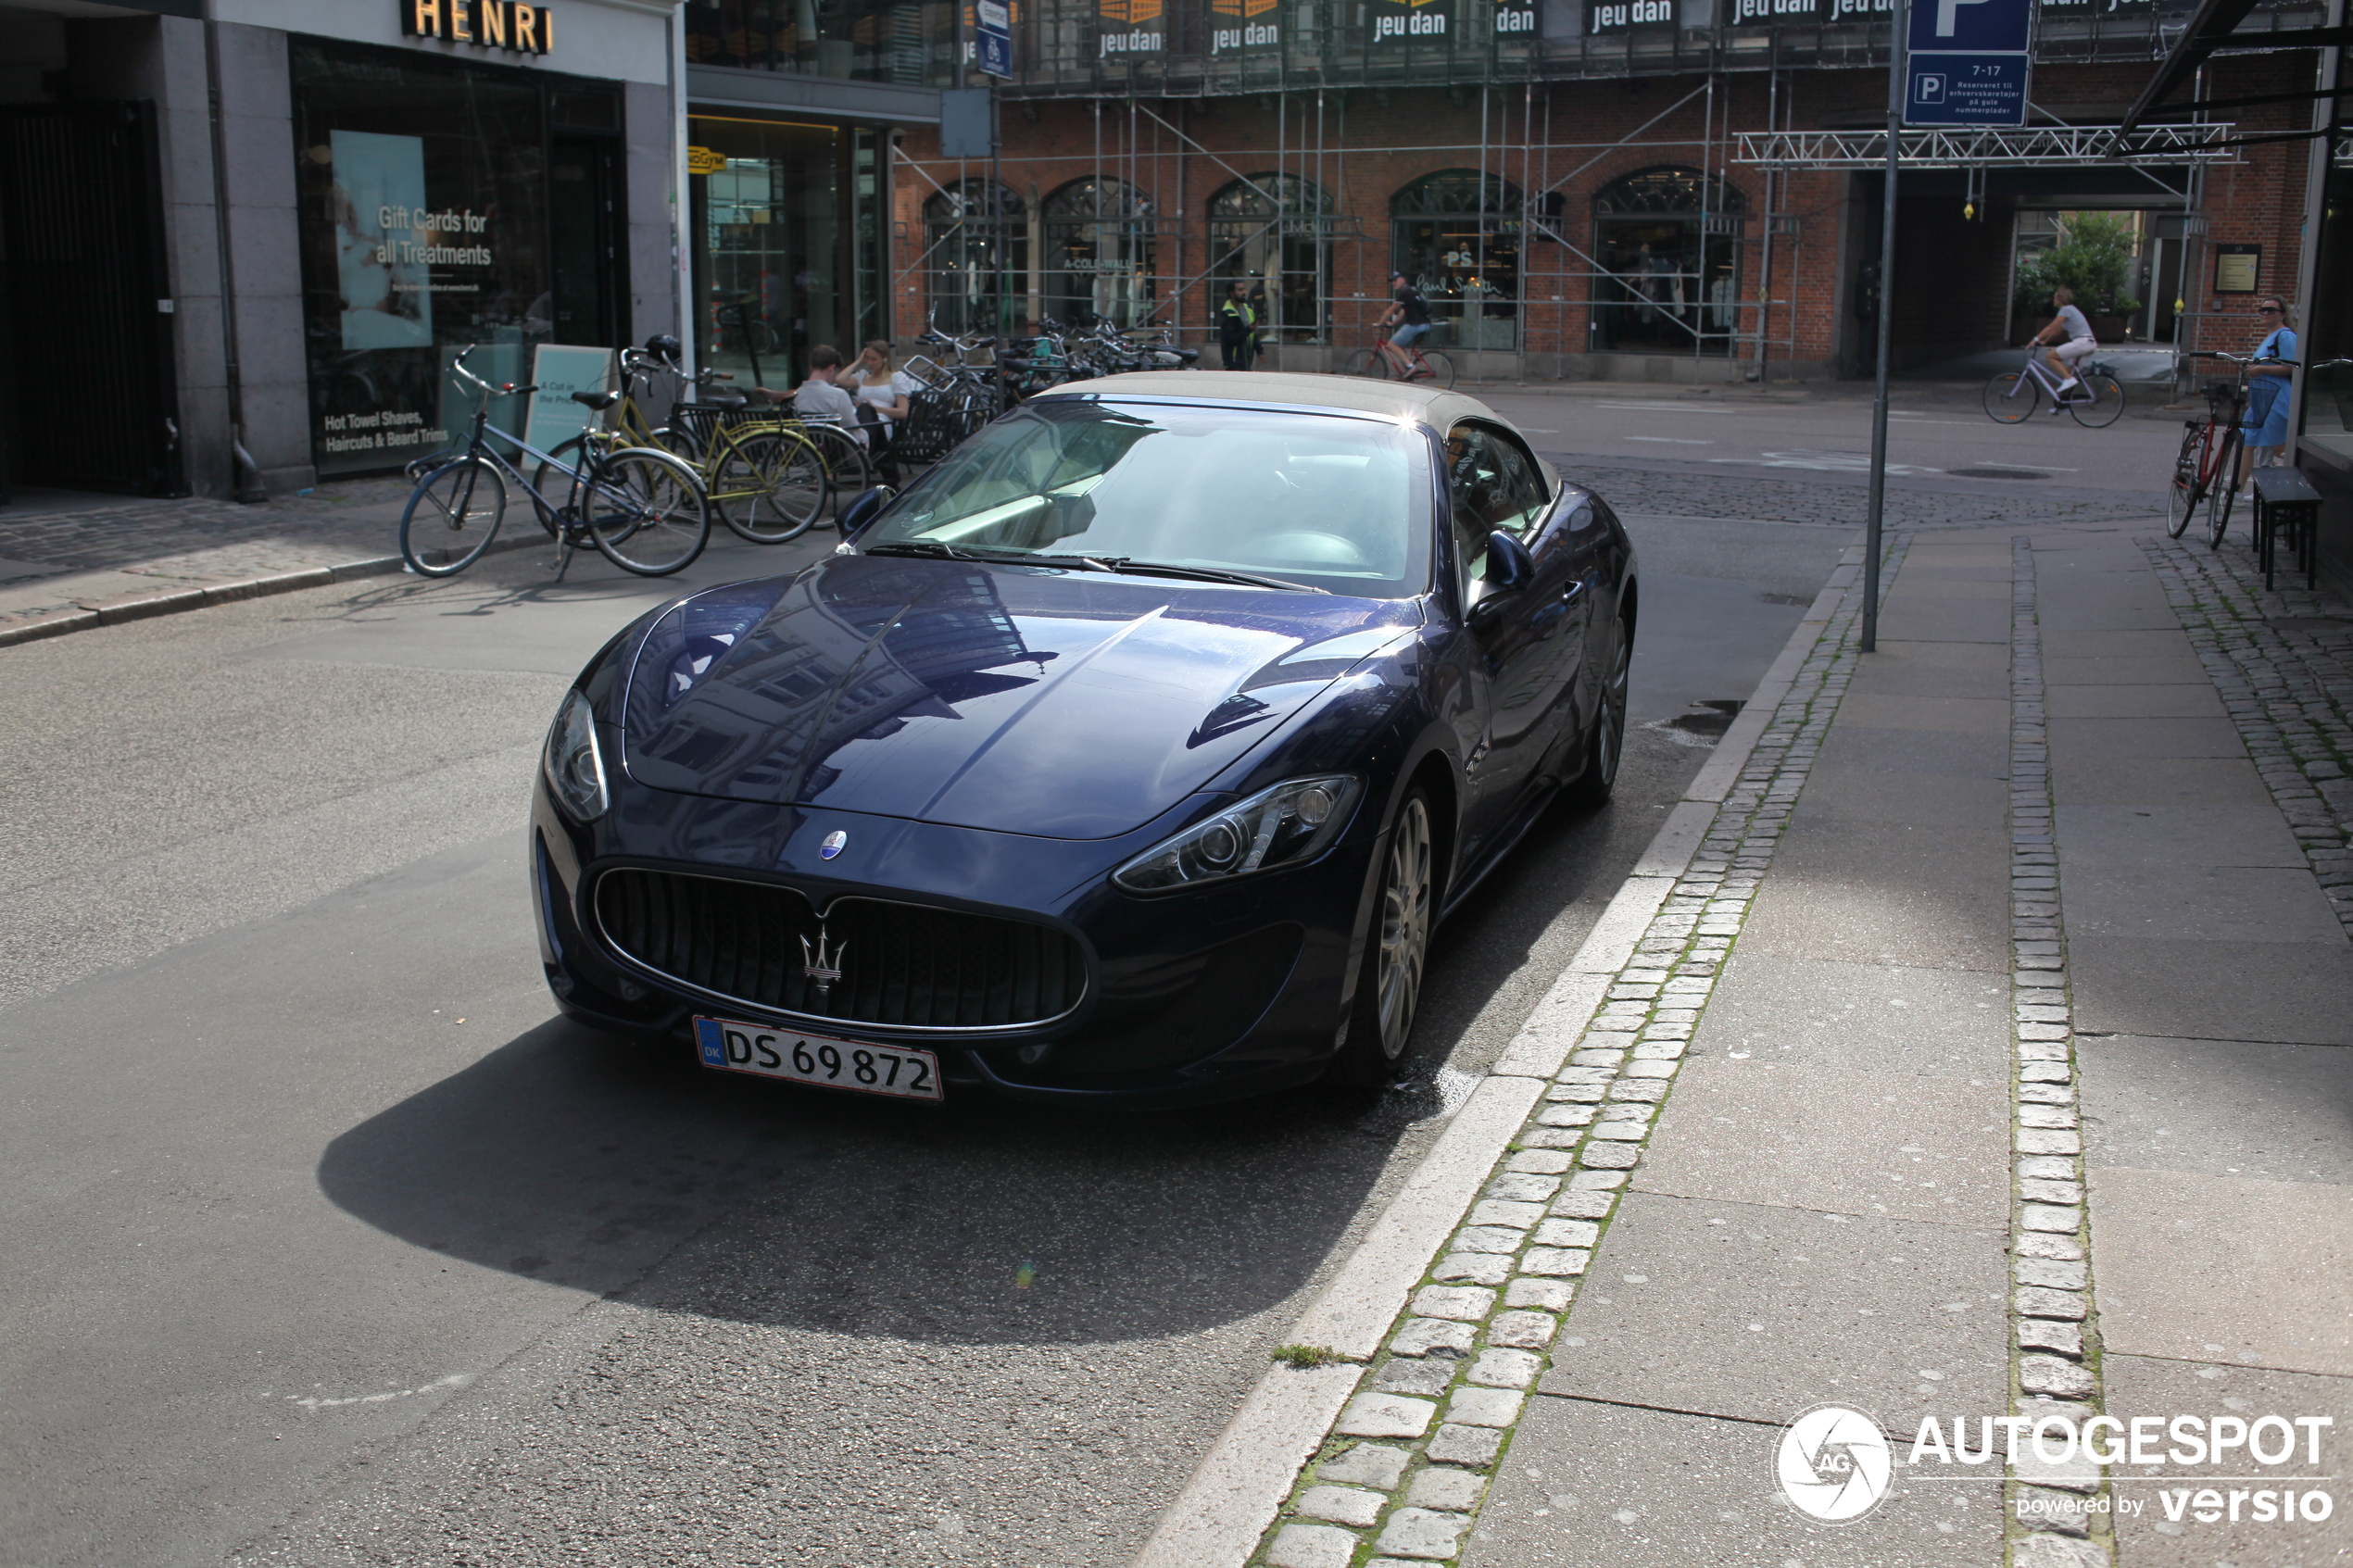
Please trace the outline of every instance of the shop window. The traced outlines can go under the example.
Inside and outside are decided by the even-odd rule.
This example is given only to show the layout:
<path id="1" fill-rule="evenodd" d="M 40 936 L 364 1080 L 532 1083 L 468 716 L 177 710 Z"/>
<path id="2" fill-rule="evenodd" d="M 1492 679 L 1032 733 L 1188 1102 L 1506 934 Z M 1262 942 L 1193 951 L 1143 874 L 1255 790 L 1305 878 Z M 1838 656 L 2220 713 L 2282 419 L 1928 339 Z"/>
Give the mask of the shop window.
<path id="1" fill-rule="evenodd" d="M 956 181 L 926 201 L 925 243 L 928 304 L 938 330 L 953 334 L 1016 335 L 1021 301 L 1027 288 L 1029 252 L 1026 205 L 1011 190 L 980 178 Z"/>
<path id="2" fill-rule="evenodd" d="M 693 0 L 685 7 L 687 58 L 696 64 L 915 85 L 948 85 L 954 19 L 950 6 L 915 0 Z"/>
<path id="3" fill-rule="evenodd" d="M 1522 192 L 1510 182 L 1468 169 L 1431 174 L 1400 190 L 1391 199 L 1392 270 L 1404 272 L 1430 303 L 1434 331 L 1426 342 L 1434 346 L 1509 350 L 1516 346 L 1522 229 Z"/>
<path id="4" fill-rule="evenodd" d="M 558 303 L 549 251 L 549 145 L 543 82 L 521 72 L 296 41 L 291 47 L 298 223 L 315 461 L 321 475 L 390 470 L 462 439 L 476 401 L 447 377 L 447 365 L 459 348 L 478 345 L 468 367 L 491 383 L 528 382 L 534 345 L 552 339 Z M 520 432 L 522 398 L 496 398 L 489 413 L 494 422 Z M 574 292 L 592 297 L 594 280 Z"/>
<path id="5" fill-rule="evenodd" d="M 1041 205 L 1044 312 L 1067 327 L 1083 327 L 1100 317 L 1123 329 L 1151 321 L 1163 283 L 1156 274 L 1155 208 L 1151 200 L 1123 180 L 1107 178 L 1076 180 L 1050 194 Z"/>
<path id="6" fill-rule="evenodd" d="M 1737 342 L 1740 230 L 1746 200 L 1738 189 L 1696 169 L 1664 167 L 1637 172 L 1607 186 L 1594 197 L 1595 256 L 1604 275 L 1593 279 L 1593 337 L 1599 349 L 1731 354 Z"/>
<path id="7" fill-rule="evenodd" d="M 1332 245 L 1326 229 L 1331 205 L 1323 187 L 1295 176 L 1263 171 L 1231 182 L 1211 197 L 1208 208 L 1211 265 L 1207 295 L 1212 309 L 1226 298 L 1229 282 L 1239 278 L 1247 283 L 1268 340 L 1309 344 L 1328 339 Z"/>

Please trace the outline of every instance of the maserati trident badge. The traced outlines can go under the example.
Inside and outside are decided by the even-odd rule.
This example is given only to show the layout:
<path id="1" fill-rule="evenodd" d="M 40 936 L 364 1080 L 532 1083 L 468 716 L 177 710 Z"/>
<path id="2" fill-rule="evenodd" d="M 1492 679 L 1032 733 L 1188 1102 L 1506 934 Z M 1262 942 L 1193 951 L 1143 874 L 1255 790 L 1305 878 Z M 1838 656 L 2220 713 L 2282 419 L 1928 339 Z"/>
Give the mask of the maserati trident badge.
<path id="1" fill-rule="evenodd" d="M 846 847 L 848 836 L 846 831 L 837 830 L 827 834 L 821 842 L 820 852 L 821 859 L 829 860 L 839 855 Z"/>
<path id="2" fill-rule="evenodd" d="M 813 952 L 808 937 L 799 938 L 804 955 L 804 977 L 813 982 L 817 999 L 822 1005 L 828 997 L 831 984 L 841 977 L 841 961 L 847 947 L 846 942 L 836 944 L 828 951 L 826 928 L 822 922 Z"/>

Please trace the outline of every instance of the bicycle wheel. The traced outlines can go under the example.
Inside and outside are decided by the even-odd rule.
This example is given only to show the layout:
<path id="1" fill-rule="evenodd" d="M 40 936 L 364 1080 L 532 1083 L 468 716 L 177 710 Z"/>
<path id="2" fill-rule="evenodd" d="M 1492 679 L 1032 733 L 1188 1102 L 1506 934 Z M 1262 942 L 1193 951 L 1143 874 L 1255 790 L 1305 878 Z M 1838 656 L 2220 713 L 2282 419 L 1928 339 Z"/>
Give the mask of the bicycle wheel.
<path id="1" fill-rule="evenodd" d="M 1344 363 L 1342 374 L 1381 380 L 1390 379 L 1392 369 L 1386 355 L 1378 348 L 1355 350 Z"/>
<path id="2" fill-rule="evenodd" d="M 2091 395 L 2088 399 L 2070 401 L 2069 412 L 2079 424 L 2087 428 L 2106 428 L 2122 415 L 2125 406 L 2125 393 L 2113 376 L 2103 374 L 2085 374 L 2081 377 L 2082 388 Z"/>
<path id="3" fill-rule="evenodd" d="M 548 460 L 542 461 L 533 474 L 533 485 L 539 495 L 559 506 L 564 504 L 573 486 L 573 470 L 581 463 L 584 445 L 582 437 L 575 436 L 551 448 Z M 539 521 L 551 539 L 560 539 L 560 528 L 554 514 L 543 507 L 534 507 Z"/>
<path id="4" fill-rule="evenodd" d="M 2200 470 L 2209 425 L 2193 425 L 2186 429 L 2168 490 L 2167 527 L 2170 537 L 2180 539 L 2205 495 Z"/>
<path id="5" fill-rule="evenodd" d="M 616 565 L 639 575 L 659 576 L 680 571 L 702 553 L 711 529 L 711 508 L 707 494 L 691 468 L 668 453 L 643 447 L 615 451 L 597 462 L 583 491 L 582 521 L 597 548 Z"/>
<path id="6" fill-rule="evenodd" d="M 1441 351 L 1423 351 L 1420 358 L 1427 370 L 1427 375 L 1418 370 L 1407 379 L 1414 381 L 1426 381 L 1437 387 L 1452 389 L 1455 383 L 1455 370 L 1451 358 Z"/>
<path id="7" fill-rule="evenodd" d="M 412 493 L 401 520 L 399 539 L 403 559 L 419 574 L 434 577 L 450 576 L 472 563 L 491 545 L 503 517 L 507 491 L 497 469 L 486 459 L 465 456 L 428 474 Z"/>
<path id="8" fill-rule="evenodd" d="M 2235 496 L 2234 480 L 2240 444 L 2240 432 L 2234 427 L 2224 433 L 2207 499 L 2208 544 L 2217 550 L 2226 535 Z"/>
<path id="9" fill-rule="evenodd" d="M 780 544 L 806 533 L 821 513 L 830 494 L 824 465 L 815 446 L 793 432 L 761 429 L 730 441 L 711 478 L 711 501 L 724 521 L 736 534 L 756 544 Z"/>
<path id="10" fill-rule="evenodd" d="M 799 433 L 812 444 L 823 459 L 837 513 L 840 506 L 873 486 L 873 469 L 863 439 L 844 427 L 826 425 L 801 426 Z"/>
<path id="11" fill-rule="evenodd" d="M 2039 383 L 2022 372 L 2013 371 L 1997 374 L 1986 385 L 1982 394 L 1983 407 L 1990 418 L 2002 424 L 2024 423 L 2034 412 L 2041 395 Z"/>

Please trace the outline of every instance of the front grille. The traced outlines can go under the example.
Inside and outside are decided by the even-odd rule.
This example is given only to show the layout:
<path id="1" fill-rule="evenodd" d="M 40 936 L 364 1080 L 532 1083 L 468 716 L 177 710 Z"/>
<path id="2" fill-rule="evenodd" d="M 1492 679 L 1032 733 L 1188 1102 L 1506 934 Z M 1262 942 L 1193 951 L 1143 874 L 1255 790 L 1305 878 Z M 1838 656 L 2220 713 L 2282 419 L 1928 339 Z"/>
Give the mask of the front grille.
<path id="1" fill-rule="evenodd" d="M 596 884 L 596 912 L 605 938 L 621 953 L 646 968 L 699 990 L 764 1010 L 854 1022 L 931 1029 L 998 1029 L 1046 1022 L 1072 1011 L 1086 990 L 1086 966 L 1077 942 L 1059 931 L 1030 922 L 867 898 L 837 898 L 822 925 L 807 897 L 791 888 L 710 876 L 624 868 L 607 872 Z M 823 995 L 805 972 L 803 938 L 813 955 L 823 932 L 831 966 L 842 972 Z"/>

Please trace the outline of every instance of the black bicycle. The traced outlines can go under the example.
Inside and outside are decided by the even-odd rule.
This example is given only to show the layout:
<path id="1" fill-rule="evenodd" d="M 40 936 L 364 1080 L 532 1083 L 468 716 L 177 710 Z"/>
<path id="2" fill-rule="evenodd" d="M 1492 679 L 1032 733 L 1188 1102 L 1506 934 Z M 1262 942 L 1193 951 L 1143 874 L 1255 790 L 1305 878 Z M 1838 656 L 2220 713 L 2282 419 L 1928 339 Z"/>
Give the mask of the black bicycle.
<path id="1" fill-rule="evenodd" d="M 451 362 L 451 373 L 480 395 L 465 447 L 427 460 L 400 521 L 400 546 L 404 559 L 414 571 L 435 578 L 456 574 L 480 558 L 495 539 L 506 510 L 509 480 L 529 496 L 536 516 L 560 546 L 559 576 L 568 568 L 573 552 L 586 544 L 626 571 L 652 577 L 676 572 L 699 557 L 711 532 L 711 501 L 694 469 L 668 452 L 625 444 L 613 433 L 590 432 L 565 456 L 546 452 L 486 420 L 489 395 L 532 394 L 537 387 L 489 383 L 464 368 L 471 345 Z M 560 481 L 564 498 L 555 501 L 491 444 L 492 437 L 537 462 L 540 482 Z M 600 413 L 620 400 L 620 392 L 574 392 L 573 400 Z"/>

